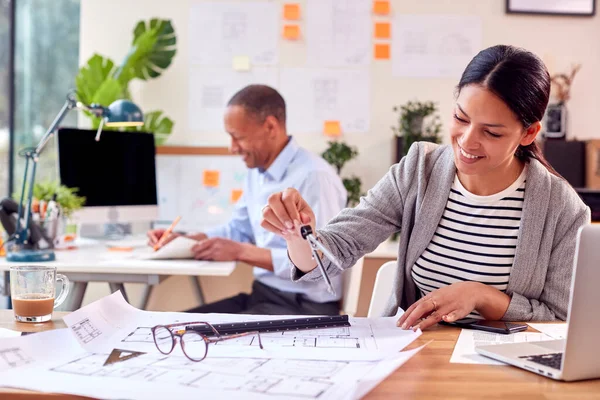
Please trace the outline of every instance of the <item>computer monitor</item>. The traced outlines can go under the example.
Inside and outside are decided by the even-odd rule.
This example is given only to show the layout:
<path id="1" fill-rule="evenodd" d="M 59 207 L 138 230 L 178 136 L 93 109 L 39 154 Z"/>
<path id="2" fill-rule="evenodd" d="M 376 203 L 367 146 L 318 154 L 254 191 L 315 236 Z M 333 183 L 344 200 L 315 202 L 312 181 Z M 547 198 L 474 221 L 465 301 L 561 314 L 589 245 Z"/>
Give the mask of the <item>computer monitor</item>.
<path id="1" fill-rule="evenodd" d="M 157 220 L 158 213 L 154 135 L 143 132 L 126 132 L 103 130 L 99 141 L 95 140 L 97 130 L 70 129 L 62 128 L 57 134 L 60 183 L 68 187 L 79 189 L 77 194 L 86 198 L 85 207 L 74 214 L 74 219 L 81 223 L 109 223 L 113 224 Z"/>

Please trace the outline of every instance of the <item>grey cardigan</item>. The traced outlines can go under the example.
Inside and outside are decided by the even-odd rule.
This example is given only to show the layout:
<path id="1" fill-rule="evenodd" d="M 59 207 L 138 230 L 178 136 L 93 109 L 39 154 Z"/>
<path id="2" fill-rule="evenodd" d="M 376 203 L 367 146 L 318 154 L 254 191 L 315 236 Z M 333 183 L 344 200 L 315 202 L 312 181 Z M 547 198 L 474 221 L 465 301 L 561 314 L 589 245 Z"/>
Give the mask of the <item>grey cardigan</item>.
<path id="1" fill-rule="evenodd" d="M 384 176 L 353 209 L 343 209 L 324 229 L 317 231 L 320 239 L 342 263 L 344 268 L 350 268 L 364 255 L 372 251 L 393 233 L 399 231 L 398 267 L 393 288 L 385 315 L 393 315 L 399 306 L 405 309 L 419 298 L 419 293 L 410 273 L 412 267 L 431 241 L 445 208 L 456 171 L 452 147 L 422 142 L 411 146 L 409 153 Z M 590 222 L 590 211 L 567 182 L 551 173 L 538 161 L 534 159 L 529 162 L 522 219 L 518 235 L 517 248 L 506 292 L 512 299 L 503 320 L 521 321 L 566 319 L 578 227 Z M 315 281 L 322 279 L 317 268 L 306 274 L 292 267 L 292 280 Z M 328 262 L 324 262 L 327 272 L 334 275 L 341 271 Z"/>

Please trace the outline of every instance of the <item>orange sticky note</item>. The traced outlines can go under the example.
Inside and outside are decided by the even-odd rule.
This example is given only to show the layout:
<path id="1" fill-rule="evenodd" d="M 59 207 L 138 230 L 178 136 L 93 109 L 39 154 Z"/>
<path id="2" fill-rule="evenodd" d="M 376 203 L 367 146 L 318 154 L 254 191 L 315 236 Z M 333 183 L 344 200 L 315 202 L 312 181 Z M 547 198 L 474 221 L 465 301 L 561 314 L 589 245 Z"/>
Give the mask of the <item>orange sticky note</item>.
<path id="1" fill-rule="evenodd" d="M 390 4 L 389 0 L 374 0 L 373 3 L 373 12 L 374 14 L 383 15 L 388 15 L 390 12 Z"/>
<path id="2" fill-rule="evenodd" d="M 376 22 L 374 28 L 374 34 L 375 38 L 382 39 L 389 39 L 391 36 L 391 24 L 388 22 Z"/>
<path id="3" fill-rule="evenodd" d="M 386 60 L 390 59 L 390 45 L 386 43 L 378 43 L 374 45 L 374 58 L 378 60 Z"/>
<path id="4" fill-rule="evenodd" d="M 209 187 L 218 187 L 219 185 L 220 173 L 218 170 L 204 170 L 203 173 L 203 185 Z"/>
<path id="5" fill-rule="evenodd" d="M 237 202 L 241 197 L 243 193 L 243 191 L 239 189 L 234 189 L 231 191 L 230 202 L 233 204 Z"/>
<path id="6" fill-rule="evenodd" d="M 289 4 L 284 4 L 283 14 L 283 18 L 287 20 L 299 20 L 300 18 L 300 8 L 299 4 L 295 3 L 287 3 Z"/>
<path id="7" fill-rule="evenodd" d="M 340 136 L 341 134 L 341 126 L 339 121 L 335 121 L 331 120 L 332 121 L 325 121 L 324 124 L 324 134 L 327 136 Z"/>
<path id="8" fill-rule="evenodd" d="M 283 32 L 283 37 L 286 39 L 291 40 L 295 40 L 299 39 L 300 35 L 300 29 L 299 25 L 284 25 Z"/>

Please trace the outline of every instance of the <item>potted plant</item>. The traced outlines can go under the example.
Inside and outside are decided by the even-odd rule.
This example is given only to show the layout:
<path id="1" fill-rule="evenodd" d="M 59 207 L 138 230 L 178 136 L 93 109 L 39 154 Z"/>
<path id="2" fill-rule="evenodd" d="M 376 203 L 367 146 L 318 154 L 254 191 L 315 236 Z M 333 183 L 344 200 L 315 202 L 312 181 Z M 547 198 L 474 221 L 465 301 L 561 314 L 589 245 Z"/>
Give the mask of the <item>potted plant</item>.
<path id="1" fill-rule="evenodd" d="M 440 143 L 441 140 L 439 136 L 442 127 L 436 104 L 430 101 L 424 102 L 414 101 L 410 101 L 404 105 L 393 107 L 393 111 L 399 113 L 398 118 L 398 126 L 393 126 L 392 129 L 396 137 L 396 162 L 406 155 L 411 145 L 416 141 L 428 141 L 436 143 Z"/>
<path id="2" fill-rule="evenodd" d="M 335 167 L 339 176 L 343 167 L 347 162 L 358 156 L 358 152 L 355 147 L 351 147 L 343 142 L 328 141 L 329 146 L 322 154 L 322 156 L 327 162 Z M 342 179 L 343 183 L 347 191 L 347 205 L 352 207 L 359 203 L 361 194 L 361 180 L 356 175 L 351 177 Z"/>
<path id="3" fill-rule="evenodd" d="M 551 76 L 553 99 L 547 107 L 542 123 L 544 138 L 566 139 L 567 115 L 566 103 L 570 98 L 570 90 L 575 76 L 582 66 L 579 64 L 573 66 L 569 75 L 561 73 Z"/>
<path id="4" fill-rule="evenodd" d="M 133 31 L 132 48 L 118 67 L 110 58 L 95 54 L 80 69 L 76 79 L 76 90 L 78 100 L 87 104 L 98 104 L 107 106 L 117 99 L 131 99 L 129 88 L 129 83 L 135 79 L 146 80 L 158 78 L 171 64 L 176 53 L 176 35 L 170 20 L 152 19 L 148 21 L 141 21 L 137 23 Z M 136 128 L 132 127 L 125 130 L 140 130 L 154 133 L 156 145 L 160 145 L 165 141 L 172 130 L 174 122 L 159 110 L 144 111 L 144 126 Z M 101 120 L 88 113 L 86 115 L 92 119 L 92 127 L 97 128 Z"/>

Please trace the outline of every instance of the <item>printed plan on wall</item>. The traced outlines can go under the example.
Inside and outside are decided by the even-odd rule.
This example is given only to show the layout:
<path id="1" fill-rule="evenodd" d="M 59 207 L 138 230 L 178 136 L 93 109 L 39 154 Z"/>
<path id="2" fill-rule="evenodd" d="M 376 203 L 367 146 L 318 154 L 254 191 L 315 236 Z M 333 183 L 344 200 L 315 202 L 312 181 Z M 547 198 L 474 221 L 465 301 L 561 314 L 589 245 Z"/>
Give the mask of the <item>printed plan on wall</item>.
<path id="1" fill-rule="evenodd" d="M 307 132 L 322 132 L 324 121 L 339 121 L 343 133 L 360 133 L 369 131 L 370 109 L 370 82 L 368 69 L 358 69 L 290 68 L 281 70 L 281 90 L 286 99 L 289 109 L 288 115 L 290 126 L 300 133 Z"/>
<path id="2" fill-rule="evenodd" d="M 482 23 L 479 17 L 472 16 L 416 15 L 399 15 L 395 17 L 393 33 L 392 60 L 393 75 L 399 77 L 446 77 L 458 79 L 466 66 L 474 55 L 482 48 Z"/>
<path id="3" fill-rule="evenodd" d="M 306 33 L 307 61 L 310 66 L 345 67 L 369 66 L 371 61 L 371 43 L 372 27 L 371 2 L 363 0 L 309 0 L 307 4 L 306 17 Z"/>

